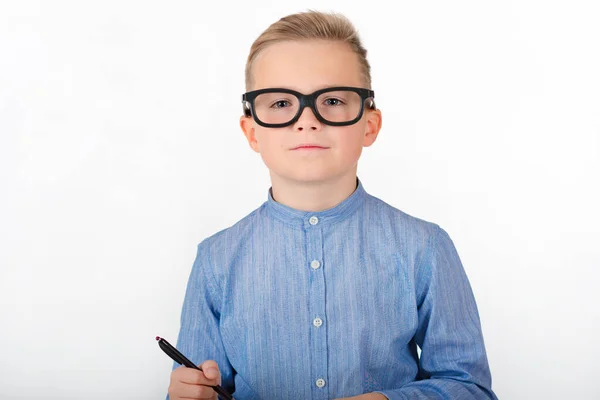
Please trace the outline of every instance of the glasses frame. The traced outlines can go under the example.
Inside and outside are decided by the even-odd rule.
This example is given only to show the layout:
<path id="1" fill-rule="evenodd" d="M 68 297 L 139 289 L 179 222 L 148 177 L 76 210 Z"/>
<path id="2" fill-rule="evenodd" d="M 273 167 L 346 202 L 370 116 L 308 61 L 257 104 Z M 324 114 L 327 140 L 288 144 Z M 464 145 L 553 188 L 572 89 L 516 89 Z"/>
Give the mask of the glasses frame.
<path id="1" fill-rule="evenodd" d="M 321 123 L 332 126 L 345 126 L 352 125 L 359 121 L 363 116 L 366 100 L 370 99 L 369 109 L 376 109 L 374 101 L 374 91 L 370 89 L 345 86 L 338 86 L 336 87 L 330 87 L 318 90 L 310 94 L 305 94 L 286 88 L 266 88 L 247 92 L 242 95 L 243 110 L 245 117 L 253 117 L 256 122 L 263 127 L 274 128 L 279 128 L 289 126 L 297 122 L 304 109 L 308 106 L 313 112 L 316 117 Z M 339 91 L 341 90 L 354 92 L 360 95 L 361 99 L 361 107 L 358 115 L 354 120 L 343 122 L 332 122 L 325 119 L 318 111 L 315 105 L 318 96 L 331 91 Z M 284 93 L 291 94 L 297 97 L 299 101 L 299 107 L 295 116 L 287 123 L 272 124 L 261 121 L 254 113 L 254 102 L 257 96 L 266 93 Z"/>

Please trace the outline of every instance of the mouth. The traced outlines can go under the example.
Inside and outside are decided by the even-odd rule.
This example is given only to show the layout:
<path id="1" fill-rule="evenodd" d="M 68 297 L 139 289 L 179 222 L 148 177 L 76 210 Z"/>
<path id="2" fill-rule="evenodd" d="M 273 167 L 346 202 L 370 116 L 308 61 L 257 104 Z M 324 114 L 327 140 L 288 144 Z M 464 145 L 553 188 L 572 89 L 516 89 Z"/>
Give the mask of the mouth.
<path id="1" fill-rule="evenodd" d="M 312 150 L 327 149 L 327 147 L 311 144 L 304 144 L 291 149 L 294 150 Z"/>

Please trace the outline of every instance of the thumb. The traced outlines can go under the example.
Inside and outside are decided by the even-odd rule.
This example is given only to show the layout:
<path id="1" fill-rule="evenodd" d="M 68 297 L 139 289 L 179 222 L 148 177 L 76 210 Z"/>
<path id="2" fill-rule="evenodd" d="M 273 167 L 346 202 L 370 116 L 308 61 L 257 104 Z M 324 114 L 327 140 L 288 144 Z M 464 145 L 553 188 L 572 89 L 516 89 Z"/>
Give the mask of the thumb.
<path id="1" fill-rule="evenodd" d="M 218 366 L 216 362 L 212 360 L 208 360 L 201 364 L 200 367 L 204 373 L 207 379 L 216 379 L 220 380 L 220 372 L 218 368 Z"/>

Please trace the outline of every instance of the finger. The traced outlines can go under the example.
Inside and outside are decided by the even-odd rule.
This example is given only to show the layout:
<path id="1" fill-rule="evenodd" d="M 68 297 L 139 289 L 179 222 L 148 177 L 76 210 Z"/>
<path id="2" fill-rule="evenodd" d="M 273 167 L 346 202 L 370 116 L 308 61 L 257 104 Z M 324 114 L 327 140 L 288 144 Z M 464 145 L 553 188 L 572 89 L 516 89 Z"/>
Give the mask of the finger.
<path id="1" fill-rule="evenodd" d="M 207 399 L 214 400 L 216 392 L 209 386 L 197 385 L 192 385 L 179 382 L 180 383 L 172 385 L 169 389 L 169 394 L 172 399 L 191 399 L 189 400 Z"/>
<path id="2" fill-rule="evenodd" d="M 221 376 L 219 368 L 217 363 L 213 360 L 207 360 L 200 365 L 200 367 L 204 373 L 204 376 L 209 380 L 215 381 L 215 384 L 221 384 Z"/>
<path id="3" fill-rule="evenodd" d="M 178 367 L 173 373 L 173 379 L 177 382 L 190 385 L 204 385 L 211 386 L 215 384 L 216 380 L 207 378 L 202 371 L 196 369 L 185 367 Z"/>
<path id="4" fill-rule="evenodd" d="M 172 399 L 213 399 L 215 395 L 214 391 L 210 386 L 215 385 L 215 380 L 210 380 L 205 377 L 202 371 L 181 366 L 172 372 L 171 376 L 171 380 L 168 392 Z"/>

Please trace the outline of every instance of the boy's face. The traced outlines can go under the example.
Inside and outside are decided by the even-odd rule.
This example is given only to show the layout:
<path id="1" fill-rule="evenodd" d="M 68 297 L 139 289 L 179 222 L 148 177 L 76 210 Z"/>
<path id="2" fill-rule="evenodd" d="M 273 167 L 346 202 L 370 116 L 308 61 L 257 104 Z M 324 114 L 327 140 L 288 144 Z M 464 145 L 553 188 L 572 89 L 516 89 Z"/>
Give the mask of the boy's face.
<path id="1" fill-rule="evenodd" d="M 252 149 L 261 154 L 262 159 L 270 171 L 272 180 L 302 183 L 320 183 L 356 175 L 357 165 L 363 147 L 369 146 L 374 142 L 381 127 L 381 112 L 365 106 L 363 116 L 357 123 L 347 126 L 331 126 L 321 123 L 310 108 L 305 108 L 297 122 L 289 126 L 281 128 L 268 128 L 260 126 L 250 117 L 243 116 L 239 122 Z M 339 86 L 365 87 L 361 74 L 358 57 L 346 44 L 328 41 L 313 41 L 282 42 L 271 45 L 262 51 L 255 61 L 252 72 L 254 80 L 253 90 L 269 88 L 287 88 L 306 94 L 328 87 Z M 324 147 L 316 149 L 297 149 L 297 146 L 308 143 Z"/>

